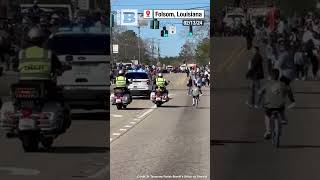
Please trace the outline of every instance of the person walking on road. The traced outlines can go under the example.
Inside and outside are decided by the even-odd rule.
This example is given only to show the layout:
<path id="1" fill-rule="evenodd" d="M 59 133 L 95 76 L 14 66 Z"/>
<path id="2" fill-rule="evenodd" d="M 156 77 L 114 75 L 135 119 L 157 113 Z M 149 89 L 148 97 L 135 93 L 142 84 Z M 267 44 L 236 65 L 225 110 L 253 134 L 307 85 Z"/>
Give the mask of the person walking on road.
<path id="1" fill-rule="evenodd" d="M 251 80 L 251 90 L 249 98 L 249 100 L 247 103 L 250 107 L 254 107 L 256 108 L 258 107 L 257 100 L 257 95 L 258 91 L 260 88 L 261 83 L 260 81 L 264 78 L 263 61 L 262 55 L 261 55 L 258 47 L 255 47 L 254 50 L 255 50 L 255 54 L 251 61 L 249 63 L 249 69 L 246 75 L 246 78 Z"/>
<path id="2" fill-rule="evenodd" d="M 252 47 L 254 36 L 254 30 L 255 32 L 254 28 L 250 22 L 251 21 L 247 21 L 247 25 L 246 27 L 245 34 L 244 34 L 246 39 L 247 45 L 247 50 L 250 50 Z"/>
<path id="3" fill-rule="evenodd" d="M 300 80 L 305 79 L 305 67 L 304 67 L 306 63 L 306 59 L 302 50 L 302 47 L 299 47 L 295 53 L 294 57 L 294 61 L 296 68 L 296 78 Z"/>
<path id="4" fill-rule="evenodd" d="M 199 88 L 200 96 L 204 95 L 203 94 L 201 88 L 203 86 L 203 82 L 201 77 L 199 76 L 198 76 L 196 82 L 196 86 Z"/>
<path id="5" fill-rule="evenodd" d="M 191 76 L 190 76 L 187 84 L 188 90 L 188 95 L 190 96 L 191 95 L 191 91 L 193 86 L 193 81 Z"/>
<path id="6" fill-rule="evenodd" d="M 312 32 L 312 28 L 309 26 L 307 26 L 306 31 L 303 33 L 302 42 L 303 43 L 307 53 L 309 59 L 312 65 L 313 78 L 315 79 L 317 77 L 318 67 L 318 61 L 316 57 L 313 52 L 316 46 L 320 44 L 319 40 L 317 40 L 314 36 Z"/>

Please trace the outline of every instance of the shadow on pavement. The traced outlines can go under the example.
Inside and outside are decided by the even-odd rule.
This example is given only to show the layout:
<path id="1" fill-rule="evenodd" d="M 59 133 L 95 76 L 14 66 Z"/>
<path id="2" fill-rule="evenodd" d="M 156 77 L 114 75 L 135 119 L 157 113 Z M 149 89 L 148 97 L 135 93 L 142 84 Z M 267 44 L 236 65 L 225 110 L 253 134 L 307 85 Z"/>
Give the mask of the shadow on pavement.
<path id="1" fill-rule="evenodd" d="M 196 109 L 210 109 L 210 107 L 199 107 Z"/>
<path id="2" fill-rule="evenodd" d="M 106 121 L 110 119 L 110 113 L 108 112 L 94 112 L 92 113 L 73 113 L 71 116 L 72 120 L 93 120 Z"/>
<path id="3" fill-rule="evenodd" d="M 40 152 L 45 153 L 49 153 L 66 154 L 81 154 L 98 153 L 106 153 L 108 149 L 107 147 L 103 147 L 85 146 L 55 146 L 57 147 L 52 147 L 49 151 L 43 150 L 45 149 L 40 149 Z"/>
<path id="4" fill-rule="evenodd" d="M 320 107 L 295 107 L 292 109 L 303 109 L 301 110 L 308 109 L 320 109 Z"/>
<path id="5" fill-rule="evenodd" d="M 151 108 L 131 108 L 127 107 L 127 108 L 123 110 L 140 110 L 153 109 Z"/>
<path id="6" fill-rule="evenodd" d="M 287 149 L 297 149 L 312 148 L 320 148 L 320 145 L 281 145 L 280 148 Z"/>
<path id="7" fill-rule="evenodd" d="M 210 140 L 210 145 L 213 146 L 218 145 L 233 144 L 253 144 L 257 143 L 257 141 L 253 141 L 239 140 Z"/>
<path id="8" fill-rule="evenodd" d="M 309 92 L 298 91 L 293 93 L 297 94 L 320 94 L 320 92 Z"/>
<path id="9" fill-rule="evenodd" d="M 191 107 L 193 106 L 183 106 L 169 105 L 163 105 L 160 107 L 165 108 L 180 108 Z"/>

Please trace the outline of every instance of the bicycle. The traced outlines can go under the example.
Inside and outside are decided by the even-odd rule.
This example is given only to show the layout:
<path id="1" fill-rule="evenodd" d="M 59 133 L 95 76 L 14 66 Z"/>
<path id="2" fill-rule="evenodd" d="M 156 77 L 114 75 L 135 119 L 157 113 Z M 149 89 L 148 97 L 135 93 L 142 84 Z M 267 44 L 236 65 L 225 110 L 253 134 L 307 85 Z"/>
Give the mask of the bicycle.
<path id="1" fill-rule="evenodd" d="M 274 110 L 271 115 L 270 119 L 270 123 L 271 133 L 272 143 L 274 147 L 279 148 L 280 144 L 280 138 L 282 134 L 282 120 L 280 112 L 278 110 Z M 290 109 L 294 107 L 295 107 L 295 103 L 293 103 L 286 107 L 286 109 Z"/>

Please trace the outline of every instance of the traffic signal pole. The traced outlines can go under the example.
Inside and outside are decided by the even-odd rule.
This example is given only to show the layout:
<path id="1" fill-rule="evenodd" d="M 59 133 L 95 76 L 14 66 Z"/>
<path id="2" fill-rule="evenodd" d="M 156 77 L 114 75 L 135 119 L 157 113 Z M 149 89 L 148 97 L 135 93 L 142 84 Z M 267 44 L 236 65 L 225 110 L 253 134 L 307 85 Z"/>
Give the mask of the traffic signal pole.
<path id="1" fill-rule="evenodd" d="M 140 40 L 141 36 L 140 35 L 140 24 L 138 24 L 138 37 L 139 35 L 138 42 L 138 52 L 139 50 L 138 55 L 138 62 L 140 65 L 141 61 L 141 53 Z"/>

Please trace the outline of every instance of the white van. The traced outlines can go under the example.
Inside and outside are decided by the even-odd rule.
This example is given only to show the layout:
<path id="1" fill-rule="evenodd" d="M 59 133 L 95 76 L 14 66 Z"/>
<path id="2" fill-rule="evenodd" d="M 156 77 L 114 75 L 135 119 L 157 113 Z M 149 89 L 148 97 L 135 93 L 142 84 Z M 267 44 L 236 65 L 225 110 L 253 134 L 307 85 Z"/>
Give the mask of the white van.
<path id="1" fill-rule="evenodd" d="M 109 92 L 110 82 L 108 69 L 110 69 L 110 35 L 108 30 L 102 31 L 82 31 L 76 30 L 78 31 L 69 30 L 71 31 L 64 31 L 55 33 L 49 38 L 48 45 L 51 50 L 58 55 L 59 60 L 63 63 L 71 64 L 73 70 L 65 71 L 58 79 L 58 85 L 63 87 L 64 96 L 71 107 L 74 107 L 86 109 L 99 109 L 106 108 L 107 93 Z"/>
<path id="2" fill-rule="evenodd" d="M 184 64 L 180 66 L 180 71 L 185 72 L 187 68 L 188 67 Z"/>

